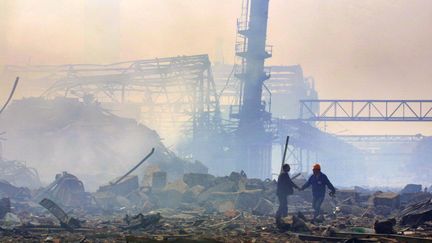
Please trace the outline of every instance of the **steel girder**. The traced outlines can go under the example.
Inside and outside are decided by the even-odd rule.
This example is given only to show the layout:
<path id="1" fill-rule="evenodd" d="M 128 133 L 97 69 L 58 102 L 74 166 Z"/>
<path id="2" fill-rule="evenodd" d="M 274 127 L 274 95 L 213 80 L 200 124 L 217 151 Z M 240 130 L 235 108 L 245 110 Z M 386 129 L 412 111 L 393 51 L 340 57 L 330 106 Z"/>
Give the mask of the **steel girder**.
<path id="1" fill-rule="evenodd" d="M 432 100 L 300 100 L 300 120 L 307 121 L 372 121 L 415 122 L 432 122 Z M 318 113 L 315 108 L 319 106 Z"/>
<path id="2" fill-rule="evenodd" d="M 89 98 L 102 102 L 127 105 L 132 104 L 140 107 L 140 120 L 147 124 L 155 125 L 158 130 L 175 127 L 170 132 L 176 130 L 180 127 L 193 134 L 198 133 L 202 130 L 221 130 L 219 104 L 208 55 L 196 55 L 192 56 L 182 56 L 122 62 L 105 65 L 90 64 L 16 66 L 10 65 L 5 67 L 5 73 L 29 73 L 40 80 L 50 81 L 54 84 L 41 95 L 50 99 L 57 96 L 76 97 L 84 99 Z"/>

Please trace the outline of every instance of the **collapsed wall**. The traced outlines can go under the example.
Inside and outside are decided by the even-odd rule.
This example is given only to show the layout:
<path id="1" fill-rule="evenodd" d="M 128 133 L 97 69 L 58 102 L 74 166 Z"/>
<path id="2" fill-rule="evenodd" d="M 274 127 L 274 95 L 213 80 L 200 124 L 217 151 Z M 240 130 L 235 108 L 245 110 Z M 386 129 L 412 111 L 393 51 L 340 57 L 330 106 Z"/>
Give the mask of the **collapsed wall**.
<path id="1" fill-rule="evenodd" d="M 102 108 L 97 102 L 81 102 L 77 99 L 67 98 L 57 98 L 50 100 L 39 98 L 26 98 L 12 102 L 0 119 L 0 127 L 6 134 L 7 141 L 3 143 L 4 157 L 25 161 L 30 166 L 36 168 L 39 172 L 42 182 L 46 183 L 52 181 L 56 173 L 67 171 L 82 179 L 88 190 L 94 190 L 99 186 L 125 173 L 138 162 L 154 147 L 156 151 L 148 163 L 157 165 L 160 169 L 168 172 L 174 170 L 173 175 L 178 176 L 188 172 L 206 172 L 207 168 L 200 163 L 189 163 L 177 157 L 162 144 L 161 139 L 155 131 L 133 120 L 119 117 Z"/>

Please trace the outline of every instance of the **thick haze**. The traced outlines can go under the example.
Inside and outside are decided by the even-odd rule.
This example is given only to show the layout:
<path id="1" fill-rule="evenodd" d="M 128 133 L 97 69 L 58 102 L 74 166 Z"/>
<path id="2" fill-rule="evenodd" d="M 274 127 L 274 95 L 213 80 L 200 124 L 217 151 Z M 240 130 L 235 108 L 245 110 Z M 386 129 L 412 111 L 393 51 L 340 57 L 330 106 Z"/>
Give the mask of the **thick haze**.
<path id="1" fill-rule="evenodd" d="M 289 0 L 270 0 L 268 43 L 274 45 L 274 54 L 268 63 L 280 65 L 301 64 L 306 74 L 315 77 L 320 98 L 429 99 L 432 88 L 432 32 L 429 26 L 432 21 L 432 1 L 420 0 Z M 221 61 L 223 56 L 226 63 L 233 63 L 236 21 L 240 13 L 241 0 L 165 0 L 159 1 L 137 0 L 0 0 L 0 64 L 34 64 L 97 63 L 107 63 L 135 59 L 194 54 L 209 53 L 213 61 Z M 366 134 L 377 133 L 422 133 L 432 135 L 431 124 L 340 124 L 329 124 L 329 130 L 335 132 Z M 11 82 L 2 81 L 0 94 L 3 98 Z"/>

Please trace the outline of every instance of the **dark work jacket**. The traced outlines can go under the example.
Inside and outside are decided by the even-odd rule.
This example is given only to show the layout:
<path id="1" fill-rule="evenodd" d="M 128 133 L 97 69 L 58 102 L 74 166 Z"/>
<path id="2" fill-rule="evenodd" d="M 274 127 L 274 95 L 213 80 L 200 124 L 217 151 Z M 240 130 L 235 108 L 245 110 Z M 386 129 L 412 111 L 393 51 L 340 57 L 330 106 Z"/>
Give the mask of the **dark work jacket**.
<path id="1" fill-rule="evenodd" d="M 332 192 L 336 192 L 334 187 L 331 183 L 328 178 L 324 173 L 320 173 L 318 177 L 314 175 L 311 175 L 307 182 L 303 185 L 302 189 L 306 189 L 307 187 L 312 186 L 312 189 L 313 197 L 324 197 L 325 195 L 326 189 L 326 185 Z"/>
<path id="2" fill-rule="evenodd" d="M 298 186 L 294 184 L 289 175 L 287 172 L 282 172 L 279 176 L 277 182 L 277 195 L 289 195 L 293 194 L 293 187 L 298 188 Z"/>

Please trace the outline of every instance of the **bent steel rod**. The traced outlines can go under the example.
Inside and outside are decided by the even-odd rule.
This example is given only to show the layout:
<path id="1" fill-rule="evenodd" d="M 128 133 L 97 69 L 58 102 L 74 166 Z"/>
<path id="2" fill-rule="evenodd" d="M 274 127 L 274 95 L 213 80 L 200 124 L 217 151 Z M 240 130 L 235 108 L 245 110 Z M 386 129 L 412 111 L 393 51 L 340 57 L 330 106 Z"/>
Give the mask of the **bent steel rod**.
<path id="1" fill-rule="evenodd" d="M 119 183 L 121 181 L 131 173 L 135 170 L 143 163 L 154 153 L 155 149 L 156 148 L 152 148 L 151 152 L 142 160 L 134 167 L 124 175 L 112 184 L 110 185 L 115 185 Z"/>

